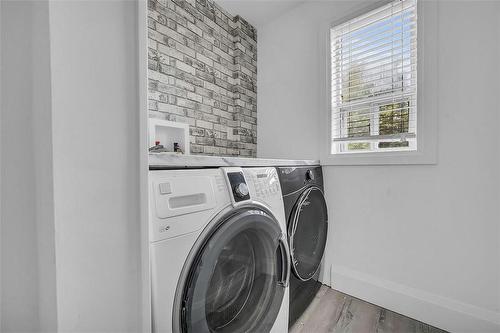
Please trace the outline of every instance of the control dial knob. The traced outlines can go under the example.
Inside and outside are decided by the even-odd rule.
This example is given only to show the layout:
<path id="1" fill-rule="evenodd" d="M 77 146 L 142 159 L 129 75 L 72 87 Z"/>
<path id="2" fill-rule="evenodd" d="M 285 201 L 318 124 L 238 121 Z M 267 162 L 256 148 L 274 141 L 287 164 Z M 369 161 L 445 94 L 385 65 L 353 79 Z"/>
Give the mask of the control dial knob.
<path id="1" fill-rule="evenodd" d="M 244 183 L 239 183 L 239 184 L 235 186 L 234 191 L 237 196 L 241 198 L 242 198 L 246 197 L 249 193 L 248 186 Z"/>
<path id="2" fill-rule="evenodd" d="M 307 170 L 306 175 L 306 180 L 309 181 L 313 181 L 314 179 L 314 174 L 311 170 Z"/>

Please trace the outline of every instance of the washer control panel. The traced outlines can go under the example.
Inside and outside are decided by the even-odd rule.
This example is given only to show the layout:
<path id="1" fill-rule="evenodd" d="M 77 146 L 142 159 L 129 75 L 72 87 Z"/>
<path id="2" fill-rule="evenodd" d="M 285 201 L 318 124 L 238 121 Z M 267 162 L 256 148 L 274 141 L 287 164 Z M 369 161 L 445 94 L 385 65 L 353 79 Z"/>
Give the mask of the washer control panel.
<path id="1" fill-rule="evenodd" d="M 274 201 L 282 201 L 282 195 L 278 176 L 276 168 L 272 167 L 228 167 L 223 169 L 223 173 L 226 177 L 226 180 L 230 193 L 231 200 L 233 205 L 242 204 L 247 200 L 258 201 L 266 205 L 271 206 L 277 203 Z"/>
<path id="2" fill-rule="evenodd" d="M 244 176 L 242 171 L 231 171 L 227 172 L 227 176 L 230 189 L 231 189 L 234 202 L 240 202 L 245 200 L 249 200 L 250 198 L 249 190 Z"/>
<path id="3" fill-rule="evenodd" d="M 265 199 L 275 195 L 279 193 L 279 184 L 278 179 L 276 173 L 263 172 L 259 172 L 252 175 L 252 176 L 257 197 Z M 267 169 L 263 171 L 268 171 Z"/>

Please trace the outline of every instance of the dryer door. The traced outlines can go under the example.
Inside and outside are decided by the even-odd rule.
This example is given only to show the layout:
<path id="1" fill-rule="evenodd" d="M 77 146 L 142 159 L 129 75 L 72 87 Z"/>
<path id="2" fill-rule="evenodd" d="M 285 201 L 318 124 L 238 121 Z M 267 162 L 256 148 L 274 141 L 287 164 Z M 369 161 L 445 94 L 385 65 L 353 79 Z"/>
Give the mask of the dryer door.
<path id="1" fill-rule="evenodd" d="M 279 224 L 272 216 L 263 210 L 253 207 L 241 210 L 227 217 L 206 234 L 191 262 L 187 264 L 187 269 L 178 288 L 178 299 L 175 305 L 179 311 L 174 314 L 174 332 L 268 332 L 273 326 L 281 307 L 289 276 L 289 252 Z"/>
<path id="2" fill-rule="evenodd" d="M 294 207 L 291 214 L 291 220 L 288 227 L 288 235 L 292 262 L 292 266 L 294 273 L 300 280 L 305 281 L 311 279 L 318 270 L 322 259 L 326 244 L 328 227 L 327 206 L 322 192 L 316 185 L 308 188 L 301 194 Z"/>

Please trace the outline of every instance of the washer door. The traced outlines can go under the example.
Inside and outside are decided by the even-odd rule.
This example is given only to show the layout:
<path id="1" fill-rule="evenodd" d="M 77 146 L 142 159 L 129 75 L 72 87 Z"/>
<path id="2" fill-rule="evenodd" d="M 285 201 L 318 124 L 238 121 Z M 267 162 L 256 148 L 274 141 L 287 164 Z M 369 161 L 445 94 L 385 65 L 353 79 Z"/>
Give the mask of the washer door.
<path id="1" fill-rule="evenodd" d="M 328 227 L 327 206 L 322 192 L 316 185 L 308 188 L 302 193 L 294 207 L 291 216 L 288 233 L 293 272 L 300 280 L 305 281 L 311 279 L 318 270 L 322 259 L 326 244 Z"/>
<path id="2" fill-rule="evenodd" d="M 278 222 L 266 212 L 257 208 L 251 208 L 239 212 L 228 217 L 214 228 L 205 238 L 189 268 L 186 280 L 182 288 L 181 303 L 175 305 L 180 307 L 179 319 L 174 317 L 174 331 L 191 332 L 254 332 L 269 331 L 274 324 L 282 303 L 289 276 L 289 252 Z M 181 324 L 179 328 L 175 327 L 175 321 Z"/>

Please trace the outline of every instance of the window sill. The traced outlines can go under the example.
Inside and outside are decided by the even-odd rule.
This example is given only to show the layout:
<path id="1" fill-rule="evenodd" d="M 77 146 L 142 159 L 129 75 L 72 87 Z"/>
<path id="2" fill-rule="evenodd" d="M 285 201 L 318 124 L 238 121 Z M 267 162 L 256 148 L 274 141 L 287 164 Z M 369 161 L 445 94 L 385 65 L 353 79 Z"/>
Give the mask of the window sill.
<path id="1" fill-rule="evenodd" d="M 321 164 L 333 166 L 338 165 L 386 165 L 433 165 L 437 164 L 437 155 L 436 151 L 427 153 L 416 151 L 397 151 L 395 152 L 379 152 L 367 153 L 345 154 L 332 154 L 325 156 L 321 159 Z"/>

